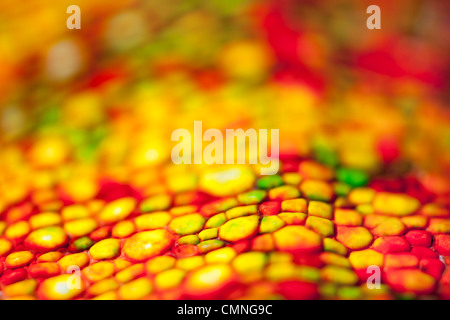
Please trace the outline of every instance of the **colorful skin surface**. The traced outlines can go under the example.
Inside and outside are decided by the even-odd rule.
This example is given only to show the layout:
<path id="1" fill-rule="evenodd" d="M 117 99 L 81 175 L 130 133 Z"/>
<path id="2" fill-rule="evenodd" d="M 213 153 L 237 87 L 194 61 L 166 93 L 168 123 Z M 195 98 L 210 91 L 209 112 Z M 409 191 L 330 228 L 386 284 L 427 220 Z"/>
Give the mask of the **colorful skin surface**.
<path id="1" fill-rule="evenodd" d="M 449 42 L 441 38 L 450 28 L 444 1 L 381 0 L 382 28 L 376 31 L 365 28 L 366 9 L 361 1 L 255 1 L 131 1 L 81 0 L 81 29 L 67 30 L 65 1 L 29 0 L 2 4 L 0 16 L 0 299 L 450 299 L 450 181 Z M 226 129 L 279 129 L 279 171 L 274 175 L 260 175 L 265 163 L 247 164 L 173 164 L 171 134 L 178 128 L 193 128 L 194 121 L 202 121 L 202 130 L 216 129 L 226 137 Z M 204 138 L 192 148 L 209 147 Z"/>
<path id="2" fill-rule="evenodd" d="M 0 245 L 1 253 L 1 270 L 0 284 L 3 298 L 70 299 L 227 299 L 247 298 L 256 299 L 392 299 L 404 297 L 423 297 L 448 298 L 448 257 L 450 253 L 449 211 L 440 210 L 438 215 L 428 213 L 423 209 L 431 205 L 444 207 L 438 195 L 433 195 L 433 200 L 425 204 L 407 193 L 385 191 L 376 186 L 352 187 L 346 196 L 334 195 L 326 201 L 317 201 L 317 195 L 310 197 L 300 192 L 293 199 L 290 193 L 281 193 L 275 201 L 269 198 L 272 190 L 288 185 L 283 179 L 275 184 L 262 184 L 256 175 L 253 189 L 219 198 L 203 193 L 200 201 L 198 192 L 182 193 L 162 193 L 145 198 L 135 191 L 134 196 L 126 195 L 119 185 L 99 185 L 98 188 L 118 189 L 115 200 L 93 199 L 81 204 L 90 217 L 67 218 L 62 215 L 71 204 L 54 211 L 61 219 L 51 218 L 52 226 L 39 227 L 21 234 L 21 240 L 7 231 L 17 227 L 18 221 L 7 221 Z M 303 183 L 292 187 L 298 190 L 310 179 L 302 177 L 317 172 L 311 164 L 318 162 L 297 158 L 296 165 L 302 173 L 292 171 L 288 173 L 301 176 Z M 380 267 L 380 288 L 368 289 L 367 280 L 372 274 L 368 267 Z M 71 287 L 67 284 L 74 280 L 73 266 L 80 270 L 77 287 Z M 24 206 L 17 204 L 6 211 L 7 218 Z M 336 178 L 327 178 L 321 182 L 332 188 Z M 358 208 L 362 203 L 373 208 L 369 213 Z M 183 205 L 175 205 L 179 195 L 183 195 Z M 426 222 L 418 226 L 411 222 L 422 219 Z M 78 230 L 91 230 L 86 236 L 83 232 L 76 236 Z M 128 232 L 113 232 L 120 226 Z M 67 229 L 65 219 L 75 226 Z M 153 208 L 145 207 L 142 203 L 153 203 Z M 140 218 L 150 219 L 151 223 L 144 223 Z M 255 197 L 260 190 L 268 190 L 259 196 Z M 406 224 L 399 217 L 410 219 Z M 19 220 L 27 224 L 30 219 Z"/>

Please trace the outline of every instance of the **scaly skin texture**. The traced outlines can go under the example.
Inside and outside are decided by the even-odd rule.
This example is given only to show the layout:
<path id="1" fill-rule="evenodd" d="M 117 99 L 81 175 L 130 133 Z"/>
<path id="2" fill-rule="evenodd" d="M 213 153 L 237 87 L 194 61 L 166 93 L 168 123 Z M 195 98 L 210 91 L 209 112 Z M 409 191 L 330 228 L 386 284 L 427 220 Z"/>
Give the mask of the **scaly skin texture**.
<path id="1" fill-rule="evenodd" d="M 0 281 L 3 298 L 74 299 L 161 299 L 206 298 L 225 299 L 248 298 L 262 299 L 277 298 L 312 299 L 349 298 L 345 295 L 352 292 L 353 298 L 368 298 L 393 299 L 401 296 L 447 298 L 448 275 L 447 266 L 450 251 L 449 216 L 441 196 L 429 193 L 429 200 L 424 203 L 405 192 L 383 191 L 381 179 L 364 186 L 349 188 L 346 195 L 334 195 L 327 201 L 313 200 L 302 193 L 277 193 L 276 201 L 270 198 L 271 191 L 284 186 L 301 190 L 312 175 L 334 191 L 337 184 L 333 169 L 322 167 L 327 173 L 326 177 L 317 174 L 318 162 L 297 158 L 295 167 L 300 171 L 279 172 L 276 184 L 266 183 L 268 178 L 253 174 L 254 187 L 234 195 L 234 186 L 226 197 L 219 198 L 203 193 L 164 193 L 144 198 L 135 190 L 130 197 L 130 189 L 111 183 L 98 186 L 100 196 L 104 189 L 114 192 L 116 199 L 105 200 L 98 196 L 82 204 L 66 204 L 54 212 L 60 219 L 51 218 L 48 226 L 20 227 L 28 231 L 19 238 L 7 231 L 16 227 L 18 222 L 7 218 L 23 209 L 25 204 L 14 205 L 5 212 L 6 224 L 0 247 L 2 273 Z M 369 291 L 366 281 L 372 274 L 374 266 L 379 267 L 381 287 Z M 75 217 L 65 214 L 75 206 L 84 207 L 88 215 Z M 74 236 L 78 231 L 88 230 L 94 228 L 88 235 Z M 288 184 L 296 174 L 301 184 Z M 414 218 L 426 221 L 419 226 L 414 223 Z M 30 224 L 30 218 L 22 218 L 21 223 Z M 112 220 L 104 218 L 112 214 L 116 217 Z M 184 203 L 177 204 L 181 195 Z M 296 293 L 291 288 L 303 289 Z M 256 197 L 256 190 L 263 192 Z M 429 207 L 441 209 L 429 211 Z"/>
<path id="2" fill-rule="evenodd" d="M 381 30 L 366 29 L 364 1 L 243 0 L 185 1 L 80 0 L 82 29 L 67 30 L 65 1 L 31 0 L 1 2 L 0 22 L 0 299 L 429 299 L 450 299 L 450 115 L 448 104 L 450 42 L 444 37 L 450 28 L 445 1 L 383 1 Z M 251 165 L 174 165 L 171 156 L 171 133 L 178 129 L 192 130 L 194 121 L 202 121 L 203 131 L 214 128 L 225 134 L 227 129 L 279 129 L 280 164 L 277 174 L 260 176 L 264 158 Z M 379 277 L 380 286 L 371 287 Z"/>

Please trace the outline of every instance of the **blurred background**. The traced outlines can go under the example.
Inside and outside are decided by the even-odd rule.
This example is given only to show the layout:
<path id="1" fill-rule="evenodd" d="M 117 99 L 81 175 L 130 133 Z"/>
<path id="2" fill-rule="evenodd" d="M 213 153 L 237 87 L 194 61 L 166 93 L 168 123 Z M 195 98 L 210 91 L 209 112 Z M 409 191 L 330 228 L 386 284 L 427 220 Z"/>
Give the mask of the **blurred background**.
<path id="1" fill-rule="evenodd" d="M 148 194 L 160 192 L 165 188 L 180 191 L 196 188 L 195 176 L 188 176 L 193 168 L 176 167 L 170 162 L 171 132 L 178 128 L 193 129 L 193 120 L 203 120 L 203 128 L 255 128 L 280 129 L 280 152 L 284 160 L 292 156 L 312 157 L 330 166 L 341 165 L 361 169 L 372 174 L 398 176 L 413 172 L 430 188 L 442 192 L 450 191 L 450 185 L 446 178 L 450 172 L 450 53 L 450 3 L 445 1 L 399 0 L 395 1 L 307 0 L 254 1 L 250 0 L 147 0 L 86 1 L 64 0 L 28 0 L 24 2 L 1 0 L 0 6 L 0 188 L 4 205 L 20 200 L 28 191 L 62 183 L 68 193 L 76 185 L 87 193 L 95 191 L 95 180 L 104 177 L 129 184 Z M 366 8 L 373 3 L 381 7 L 381 30 L 368 30 Z M 67 7 L 74 4 L 81 8 L 81 30 L 70 30 L 66 28 Z M 179 177 L 167 186 L 151 183 L 174 176 Z"/>

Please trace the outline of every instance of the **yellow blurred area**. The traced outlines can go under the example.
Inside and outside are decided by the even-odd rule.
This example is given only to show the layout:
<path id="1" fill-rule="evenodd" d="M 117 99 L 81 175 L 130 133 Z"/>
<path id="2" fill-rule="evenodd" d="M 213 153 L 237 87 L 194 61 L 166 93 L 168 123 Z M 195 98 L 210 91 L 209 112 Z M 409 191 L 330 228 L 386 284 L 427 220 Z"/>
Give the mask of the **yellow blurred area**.
<path id="1" fill-rule="evenodd" d="M 85 195 L 75 187 L 66 187 L 66 191 L 84 199 L 96 192 L 92 180 L 105 176 L 144 187 L 150 181 L 173 176 L 178 178 L 169 182 L 171 190 L 192 190 L 199 183 L 189 173 L 212 169 L 207 165 L 173 168 L 170 157 L 175 142 L 170 141 L 171 132 L 182 127 L 193 133 L 193 121 L 203 121 L 203 131 L 213 127 L 224 133 L 226 129 L 279 129 L 280 154 L 315 158 L 330 166 L 346 166 L 377 174 L 386 164 L 437 173 L 448 172 L 450 162 L 450 118 L 445 93 L 448 62 L 443 54 L 447 45 L 439 40 L 447 26 L 441 3 L 433 0 L 426 4 L 416 1 L 381 2 L 383 18 L 382 30 L 371 32 L 365 26 L 367 1 L 340 0 L 306 1 L 190 1 L 128 0 L 108 1 L 30 0 L 23 2 L 4 0 L 0 4 L 0 86 L 0 189 L 8 203 L 19 199 L 32 188 L 43 189 L 63 181 L 74 181 L 87 189 Z M 78 5 L 81 10 L 81 30 L 68 30 L 66 24 L 69 5 Z M 430 16 L 420 16 L 421 8 L 429 10 Z"/>

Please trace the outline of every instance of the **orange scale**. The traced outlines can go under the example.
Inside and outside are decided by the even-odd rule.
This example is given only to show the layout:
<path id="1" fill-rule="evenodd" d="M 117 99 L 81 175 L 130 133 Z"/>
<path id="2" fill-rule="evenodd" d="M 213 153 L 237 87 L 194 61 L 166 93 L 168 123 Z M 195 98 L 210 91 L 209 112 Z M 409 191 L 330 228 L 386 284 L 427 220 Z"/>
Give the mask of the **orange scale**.
<path id="1" fill-rule="evenodd" d="M 8 255 L 5 260 L 5 266 L 8 268 L 17 268 L 22 267 L 27 265 L 34 259 L 34 255 L 32 252 L 28 251 L 18 251 Z"/>
<path id="2" fill-rule="evenodd" d="M 306 200 L 302 198 L 298 198 L 300 199 L 291 199 L 282 201 L 281 206 L 281 210 L 284 212 L 302 212 L 306 213 L 308 205 Z"/>
<path id="3" fill-rule="evenodd" d="M 172 250 L 176 257 L 177 256 L 178 258 L 182 258 L 194 256 L 198 254 L 198 247 L 194 245 L 183 245 L 175 247 L 173 250 Z"/>
<path id="4" fill-rule="evenodd" d="M 450 232 L 450 219 L 435 218 L 431 218 L 429 222 L 429 226 L 426 230 L 434 234 L 449 234 Z"/>
<path id="5" fill-rule="evenodd" d="M 407 230 L 406 226 L 402 223 L 400 219 L 395 217 L 392 217 L 382 222 L 374 228 L 371 231 L 373 235 L 382 237 L 383 236 L 399 236 L 405 233 Z"/>
<path id="6" fill-rule="evenodd" d="M 251 241 L 249 240 L 242 240 L 235 243 L 231 246 L 238 254 L 247 251 L 251 246 Z"/>
<path id="7" fill-rule="evenodd" d="M 60 274 L 61 270 L 58 264 L 54 262 L 43 262 L 45 263 L 40 263 L 34 264 L 29 266 L 28 270 L 31 277 L 36 278 L 47 278 L 55 276 Z"/>
<path id="8" fill-rule="evenodd" d="M 444 261 L 446 265 L 450 265 L 450 256 L 446 256 L 445 258 L 444 256 Z"/>
<path id="9" fill-rule="evenodd" d="M 410 253 L 395 253 L 391 254 L 387 254 L 385 257 L 384 267 L 387 268 L 414 268 L 419 266 L 419 259 L 414 255 Z"/>
<path id="10" fill-rule="evenodd" d="M 86 286 L 83 280 L 79 282 L 79 286 L 75 285 L 68 286 L 70 284 L 73 276 L 69 274 L 63 274 L 57 276 L 46 279 L 40 283 L 37 293 L 37 297 L 40 299 L 49 300 L 67 300 L 76 298 L 81 295 L 84 291 Z"/>
<path id="11" fill-rule="evenodd" d="M 62 228 L 54 226 L 49 227 L 45 227 L 32 231 L 27 237 L 24 241 L 25 247 L 41 252 L 45 252 L 52 251 L 65 245 L 68 241 L 68 237 Z"/>
<path id="12" fill-rule="evenodd" d="M 337 234 L 336 239 L 346 247 L 352 250 L 360 250 L 368 247 L 373 241 L 373 237 L 370 231 L 363 227 L 353 227 L 337 226 Z"/>
<path id="13" fill-rule="evenodd" d="M 184 292 L 189 298 L 204 299 L 212 299 L 220 295 L 221 296 L 231 288 L 235 278 L 234 272 L 230 266 L 226 264 L 216 264 L 212 265 L 207 265 L 199 268 L 190 273 L 184 283 Z"/>
<path id="14" fill-rule="evenodd" d="M 42 254 L 37 257 L 37 261 L 40 262 L 56 262 L 63 257 L 63 253 L 62 253 L 58 251 L 53 251 L 55 252 L 50 252 Z"/>
<path id="15" fill-rule="evenodd" d="M 87 267 L 82 270 L 83 275 L 91 282 L 96 282 L 107 278 L 113 275 L 115 271 L 115 268 L 113 263 L 107 261 L 103 261 L 91 265 Z"/>

